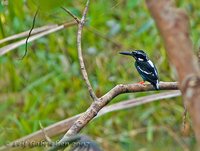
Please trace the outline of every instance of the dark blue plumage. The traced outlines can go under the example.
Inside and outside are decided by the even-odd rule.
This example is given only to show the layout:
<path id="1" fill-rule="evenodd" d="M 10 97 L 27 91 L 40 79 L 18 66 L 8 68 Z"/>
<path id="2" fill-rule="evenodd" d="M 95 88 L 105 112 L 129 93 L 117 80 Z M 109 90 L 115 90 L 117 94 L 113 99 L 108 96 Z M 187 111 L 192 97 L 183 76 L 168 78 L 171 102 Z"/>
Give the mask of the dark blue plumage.
<path id="1" fill-rule="evenodd" d="M 154 88 L 158 90 L 159 88 L 159 79 L 157 70 L 155 66 L 152 62 L 153 61 L 149 60 L 146 54 L 143 50 L 134 50 L 136 51 L 128 52 L 120 52 L 120 54 L 127 55 L 129 55 L 135 58 L 136 62 L 135 60 L 135 66 L 137 70 L 145 82 L 146 81 L 147 81 L 151 83 L 154 87 Z"/>

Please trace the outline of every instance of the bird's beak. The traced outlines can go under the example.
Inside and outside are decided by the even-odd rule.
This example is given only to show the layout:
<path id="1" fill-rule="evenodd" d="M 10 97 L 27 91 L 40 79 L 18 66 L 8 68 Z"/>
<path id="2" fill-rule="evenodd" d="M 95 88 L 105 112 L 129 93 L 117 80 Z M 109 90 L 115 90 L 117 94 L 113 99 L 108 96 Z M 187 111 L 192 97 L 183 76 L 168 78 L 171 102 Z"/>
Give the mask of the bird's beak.
<path id="1" fill-rule="evenodd" d="M 130 52 L 118 52 L 123 55 L 127 55 L 132 56 L 132 53 Z"/>
<path id="2" fill-rule="evenodd" d="M 138 52 L 134 51 L 131 53 L 135 56 L 137 53 Z"/>

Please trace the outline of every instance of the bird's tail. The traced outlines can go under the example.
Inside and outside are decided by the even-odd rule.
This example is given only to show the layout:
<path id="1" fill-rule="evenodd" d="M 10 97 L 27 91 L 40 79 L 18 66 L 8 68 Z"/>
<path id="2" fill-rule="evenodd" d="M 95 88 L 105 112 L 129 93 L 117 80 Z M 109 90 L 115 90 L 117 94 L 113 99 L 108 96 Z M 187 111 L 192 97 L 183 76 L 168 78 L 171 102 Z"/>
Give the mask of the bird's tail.
<path id="1" fill-rule="evenodd" d="M 156 90 L 159 90 L 159 81 L 157 79 L 155 86 L 154 86 Z"/>

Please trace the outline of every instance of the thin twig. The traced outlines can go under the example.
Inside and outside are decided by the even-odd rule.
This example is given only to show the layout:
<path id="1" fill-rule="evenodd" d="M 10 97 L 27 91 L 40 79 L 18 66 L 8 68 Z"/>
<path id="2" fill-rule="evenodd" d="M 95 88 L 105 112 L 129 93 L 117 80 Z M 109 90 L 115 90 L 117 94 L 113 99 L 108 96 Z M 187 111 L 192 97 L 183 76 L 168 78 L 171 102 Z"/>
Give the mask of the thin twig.
<path id="1" fill-rule="evenodd" d="M 51 137 L 48 137 L 47 133 L 46 133 L 44 128 L 41 122 L 39 122 L 40 127 L 43 133 L 46 140 L 49 144 L 52 144 L 53 141 L 49 138 Z"/>
<path id="2" fill-rule="evenodd" d="M 28 41 L 31 35 L 31 33 L 34 28 L 36 19 L 39 9 L 40 8 L 38 8 L 34 16 L 31 29 L 30 30 L 27 38 L 26 39 L 26 40 L 25 45 L 26 43 L 25 48 L 25 52 L 21 59 L 19 60 L 24 60 L 22 59 L 26 56 L 28 49 Z"/>
<path id="3" fill-rule="evenodd" d="M 123 45 L 119 44 L 119 42 L 115 42 L 115 41 L 99 32 L 98 30 L 93 27 L 86 27 L 87 30 L 104 39 L 113 43 L 116 47 L 121 48 L 123 47 L 121 46 Z M 76 16 L 69 10 L 63 7 L 61 7 L 64 11 L 68 13 L 74 20 L 77 20 L 75 21 L 79 24 L 81 22 L 79 18 Z"/>
<path id="4" fill-rule="evenodd" d="M 68 13 L 70 16 L 74 18 L 74 21 L 75 19 L 78 25 L 80 22 L 79 18 L 72 13 L 70 13 L 72 12 L 67 9 L 63 7 L 61 7 L 64 11 Z"/>
<path id="5" fill-rule="evenodd" d="M 89 80 L 85 66 L 83 59 L 82 50 L 81 42 L 82 34 L 82 30 L 86 19 L 86 15 L 88 10 L 89 0 L 87 0 L 87 2 L 84 10 L 83 15 L 80 22 L 79 22 L 78 26 L 77 39 L 78 55 L 81 71 L 83 78 L 87 86 L 89 93 L 91 97 L 94 101 L 97 101 L 98 99 L 95 94 Z"/>

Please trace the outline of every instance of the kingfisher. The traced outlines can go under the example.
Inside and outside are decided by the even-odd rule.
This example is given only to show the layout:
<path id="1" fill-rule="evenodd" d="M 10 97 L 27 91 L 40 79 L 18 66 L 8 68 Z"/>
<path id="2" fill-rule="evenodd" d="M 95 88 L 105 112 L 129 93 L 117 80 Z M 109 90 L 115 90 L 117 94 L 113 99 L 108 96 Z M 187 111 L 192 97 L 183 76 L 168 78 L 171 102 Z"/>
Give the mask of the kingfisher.
<path id="1" fill-rule="evenodd" d="M 141 76 L 143 80 L 140 84 L 144 84 L 146 80 L 147 81 L 150 82 L 157 91 L 159 88 L 159 79 L 157 70 L 155 66 L 151 60 L 150 61 L 147 55 L 143 50 L 135 50 L 131 52 L 120 52 L 120 54 L 124 55 L 128 55 L 133 57 L 135 60 L 135 66 L 138 72 Z"/>

